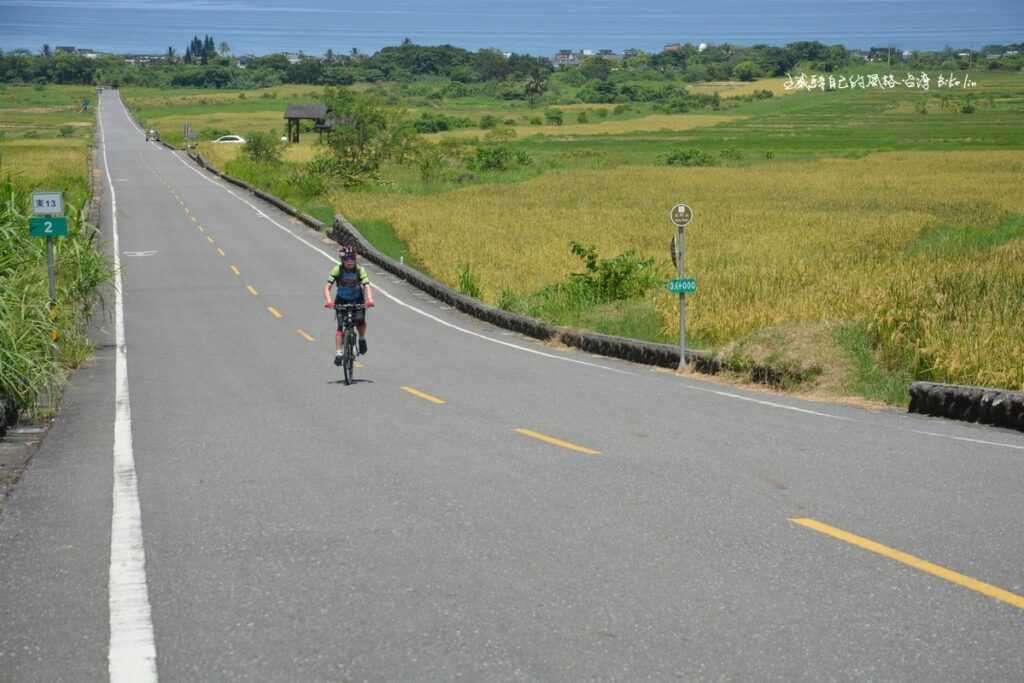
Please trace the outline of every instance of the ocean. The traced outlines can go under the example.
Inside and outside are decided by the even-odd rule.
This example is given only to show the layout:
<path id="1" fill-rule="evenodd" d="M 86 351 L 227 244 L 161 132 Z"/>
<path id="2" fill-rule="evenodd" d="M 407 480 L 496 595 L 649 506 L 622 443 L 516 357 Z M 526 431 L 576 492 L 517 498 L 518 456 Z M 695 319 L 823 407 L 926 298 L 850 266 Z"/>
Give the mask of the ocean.
<path id="1" fill-rule="evenodd" d="M 288 51 L 320 56 L 328 49 L 347 54 L 353 48 L 369 53 L 407 38 L 424 45 L 450 44 L 473 50 L 482 48 L 549 56 L 561 49 L 639 49 L 656 52 L 669 42 L 760 44 L 782 45 L 797 40 L 814 40 L 856 48 L 893 46 L 902 49 L 971 48 L 1024 41 L 1024 0 L 635 0 L 631 2 L 600 0 L 438 0 L 434 2 L 387 0 L 359 3 L 320 0 L 7 0 L 0 0 L 0 50 L 24 48 L 39 52 L 43 45 L 76 47 L 116 53 L 164 53 L 172 45 L 180 55 L 193 35 L 211 34 L 218 45 L 225 41 L 235 55 Z"/>

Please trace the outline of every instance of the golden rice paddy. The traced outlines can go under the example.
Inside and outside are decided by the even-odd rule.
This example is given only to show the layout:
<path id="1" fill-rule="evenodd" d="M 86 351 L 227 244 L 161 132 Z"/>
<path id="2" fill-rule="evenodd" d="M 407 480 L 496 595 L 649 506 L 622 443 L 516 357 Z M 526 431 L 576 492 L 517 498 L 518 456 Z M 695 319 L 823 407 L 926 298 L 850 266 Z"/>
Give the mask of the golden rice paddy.
<path id="1" fill-rule="evenodd" d="M 696 335 L 721 345 L 751 332 L 790 322 L 863 322 L 875 337 L 887 357 L 910 363 L 919 374 L 956 382 L 1024 389 L 1024 239 L 1012 240 L 995 247 L 938 254 L 912 248 L 922 231 L 941 224 L 963 229 L 998 225 L 1009 213 L 1024 211 L 1024 151 L 998 152 L 904 152 L 872 155 L 860 160 L 839 159 L 768 163 L 745 168 L 624 167 L 610 170 L 581 170 L 553 173 L 516 185 L 476 186 L 432 196 L 340 192 L 335 198 L 335 207 L 351 218 L 388 220 L 425 268 L 453 284 L 459 264 L 471 263 L 492 302 L 503 287 L 526 295 L 579 269 L 580 263 L 568 251 L 569 240 L 595 244 L 605 258 L 633 248 L 670 268 L 668 209 L 679 200 L 694 207 L 696 219 L 687 232 L 687 274 L 698 279 L 698 293 L 688 297 L 688 327 Z M 664 291 L 652 295 L 667 332 L 678 328 L 676 297 Z"/>

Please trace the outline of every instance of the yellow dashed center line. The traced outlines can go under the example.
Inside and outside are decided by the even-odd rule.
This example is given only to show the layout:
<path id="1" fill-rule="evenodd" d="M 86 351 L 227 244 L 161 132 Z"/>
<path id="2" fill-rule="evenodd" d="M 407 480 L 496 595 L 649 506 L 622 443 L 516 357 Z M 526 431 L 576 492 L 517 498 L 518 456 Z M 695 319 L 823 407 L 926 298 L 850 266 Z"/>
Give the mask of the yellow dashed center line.
<path id="1" fill-rule="evenodd" d="M 1024 610 L 1024 597 L 983 582 L 865 538 L 808 518 L 791 518 L 792 522 L 838 539 L 925 572 Z"/>
<path id="2" fill-rule="evenodd" d="M 225 257 L 225 251 L 224 253 L 223 249 L 218 247 L 217 250 L 218 254 L 223 257 L 224 255 Z"/>
<path id="3" fill-rule="evenodd" d="M 194 223 L 198 223 L 197 218 L 196 220 L 195 216 L 190 216 L 190 220 Z"/>
<path id="4" fill-rule="evenodd" d="M 185 211 L 187 214 L 191 214 L 190 209 L 186 207 L 185 210 Z"/>
<path id="5" fill-rule="evenodd" d="M 238 268 L 234 265 L 230 265 L 229 267 L 236 276 L 240 276 L 240 272 Z"/>
<path id="6" fill-rule="evenodd" d="M 306 340 L 310 342 L 314 342 L 315 338 L 300 328 L 295 331 L 302 337 Z"/>
<path id="7" fill-rule="evenodd" d="M 435 404 L 444 404 L 445 401 L 436 397 L 408 386 L 401 386 L 402 390 L 412 395 Z"/>
<path id="8" fill-rule="evenodd" d="M 214 243 L 214 239 L 210 236 L 208 234 L 206 238 L 210 244 L 212 244 Z"/>
<path id="9" fill-rule="evenodd" d="M 284 317 L 277 309 L 272 306 L 267 306 L 267 309 L 275 318 L 280 319 Z"/>
<path id="10" fill-rule="evenodd" d="M 589 455 L 599 455 L 601 452 L 558 439 L 553 437 L 526 429 L 520 428 L 515 430 L 518 433 L 553 445 L 583 453 Z"/>
<path id="11" fill-rule="evenodd" d="M 249 285 L 245 286 L 249 292 L 254 296 L 258 296 L 258 292 L 253 286 Z"/>
<path id="12" fill-rule="evenodd" d="M 197 224 L 197 227 L 200 231 L 205 233 L 205 229 L 204 228 L 201 224 Z"/>

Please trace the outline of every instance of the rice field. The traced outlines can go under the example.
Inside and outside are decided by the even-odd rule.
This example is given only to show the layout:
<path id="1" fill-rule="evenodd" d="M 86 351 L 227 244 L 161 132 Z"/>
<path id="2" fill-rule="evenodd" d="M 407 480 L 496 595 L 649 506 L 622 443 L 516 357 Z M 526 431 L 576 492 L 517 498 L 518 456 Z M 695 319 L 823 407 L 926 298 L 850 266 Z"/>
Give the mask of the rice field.
<path id="1" fill-rule="evenodd" d="M 352 219 L 386 219 L 426 268 L 453 285 L 459 265 L 471 263 L 492 303 L 503 287 L 524 295 L 561 279 L 580 266 L 568 249 L 570 239 L 594 244 L 604 257 L 633 248 L 670 268 L 668 208 L 676 201 L 688 201 L 697 217 L 687 234 L 687 274 L 698 279 L 699 293 L 688 298 L 688 328 L 694 336 L 716 347 L 758 330 L 793 322 L 855 322 L 864 324 L 891 364 L 911 367 L 917 376 L 949 381 L 1024 389 L 1024 194 L 1024 151 L 999 152 L 901 152 L 870 155 L 865 158 L 764 163 L 749 167 L 683 168 L 633 167 L 555 172 L 515 185 L 469 187 L 434 196 L 337 193 L 334 205 Z M 667 335 L 678 327 L 676 297 L 660 291 L 653 296 Z"/>
<path id="2" fill-rule="evenodd" d="M 57 174 L 81 174 L 85 172 L 92 139 L 93 111 L 96 101 L 95 88 L 79 86 L 46 86 L 0 85 L 0 174 L 10 172 L 23 177 L 40 178 Z M 92 106 L 88 112 L 80 111 L 82 98 L 88 98 Z"/>

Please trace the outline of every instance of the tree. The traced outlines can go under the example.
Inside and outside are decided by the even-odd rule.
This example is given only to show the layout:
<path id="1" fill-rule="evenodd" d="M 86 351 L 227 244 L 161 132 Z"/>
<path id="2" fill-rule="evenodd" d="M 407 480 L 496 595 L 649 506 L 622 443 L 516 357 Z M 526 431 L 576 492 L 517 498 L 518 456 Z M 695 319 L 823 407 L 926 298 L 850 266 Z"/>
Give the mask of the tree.
<path id="1" fill-rule="evenodd" d="M 327 132 L 325 141 L 332 155 L 327 165 L 331 173 L 340 177 L 345 185 L 358 185 L 377 177 L 380 165 L 385 159 L 403 154 L 410 139 L 415 137 L 415 130 L 406 124 L 404 112 L 390 113 L 372 96 L 329 86 L 324 91 L 323 101 L 336 124 Z"/>
<path id="2" fill-rule="evenodd" d="M 580 67 L 582 74 L 589 80 L 605 80 L 610 76 L 611 66 L 608 60 L 600 57 L 588 57 Z"/>
<path id="3" fill-rule="evenodd" d="M 220 55 L 225 56 L 231 53 L 231 49 L 229 45 L 226 41 L 221 41 L 219 45 L 219 51 Z"/>
<path id="4" fill-rule="evenodd" d="M 527 80 L 524 86 L 524 90 L 529 102 L 530 109 L 535 107 L 537 100 L 547 91 L 549 84 L 547 76 L 539 70 L 535 70 Z"/>
<path id="5" fill-rule="evenodd" d="M 44 57 L 49 58 L 51 55 L 51 50 L 49 45 L 48 44 L 44 44 L 42 48 L 42 53 Z"/>
<path id="6" fill-rule="evenodd" d="M 753 81 L 760 75 L 760 71 L 754 62 L 747 60 L 738 63 L 734 65 L 732 73 L 734 77 L 742 81 Z"/>
<path id="7" fill-rule="evenodd" d="M 176 58 L 175 49 L 170 45 L 167 50 L 166 60 L 170 64 L 175 63 Z"/>

